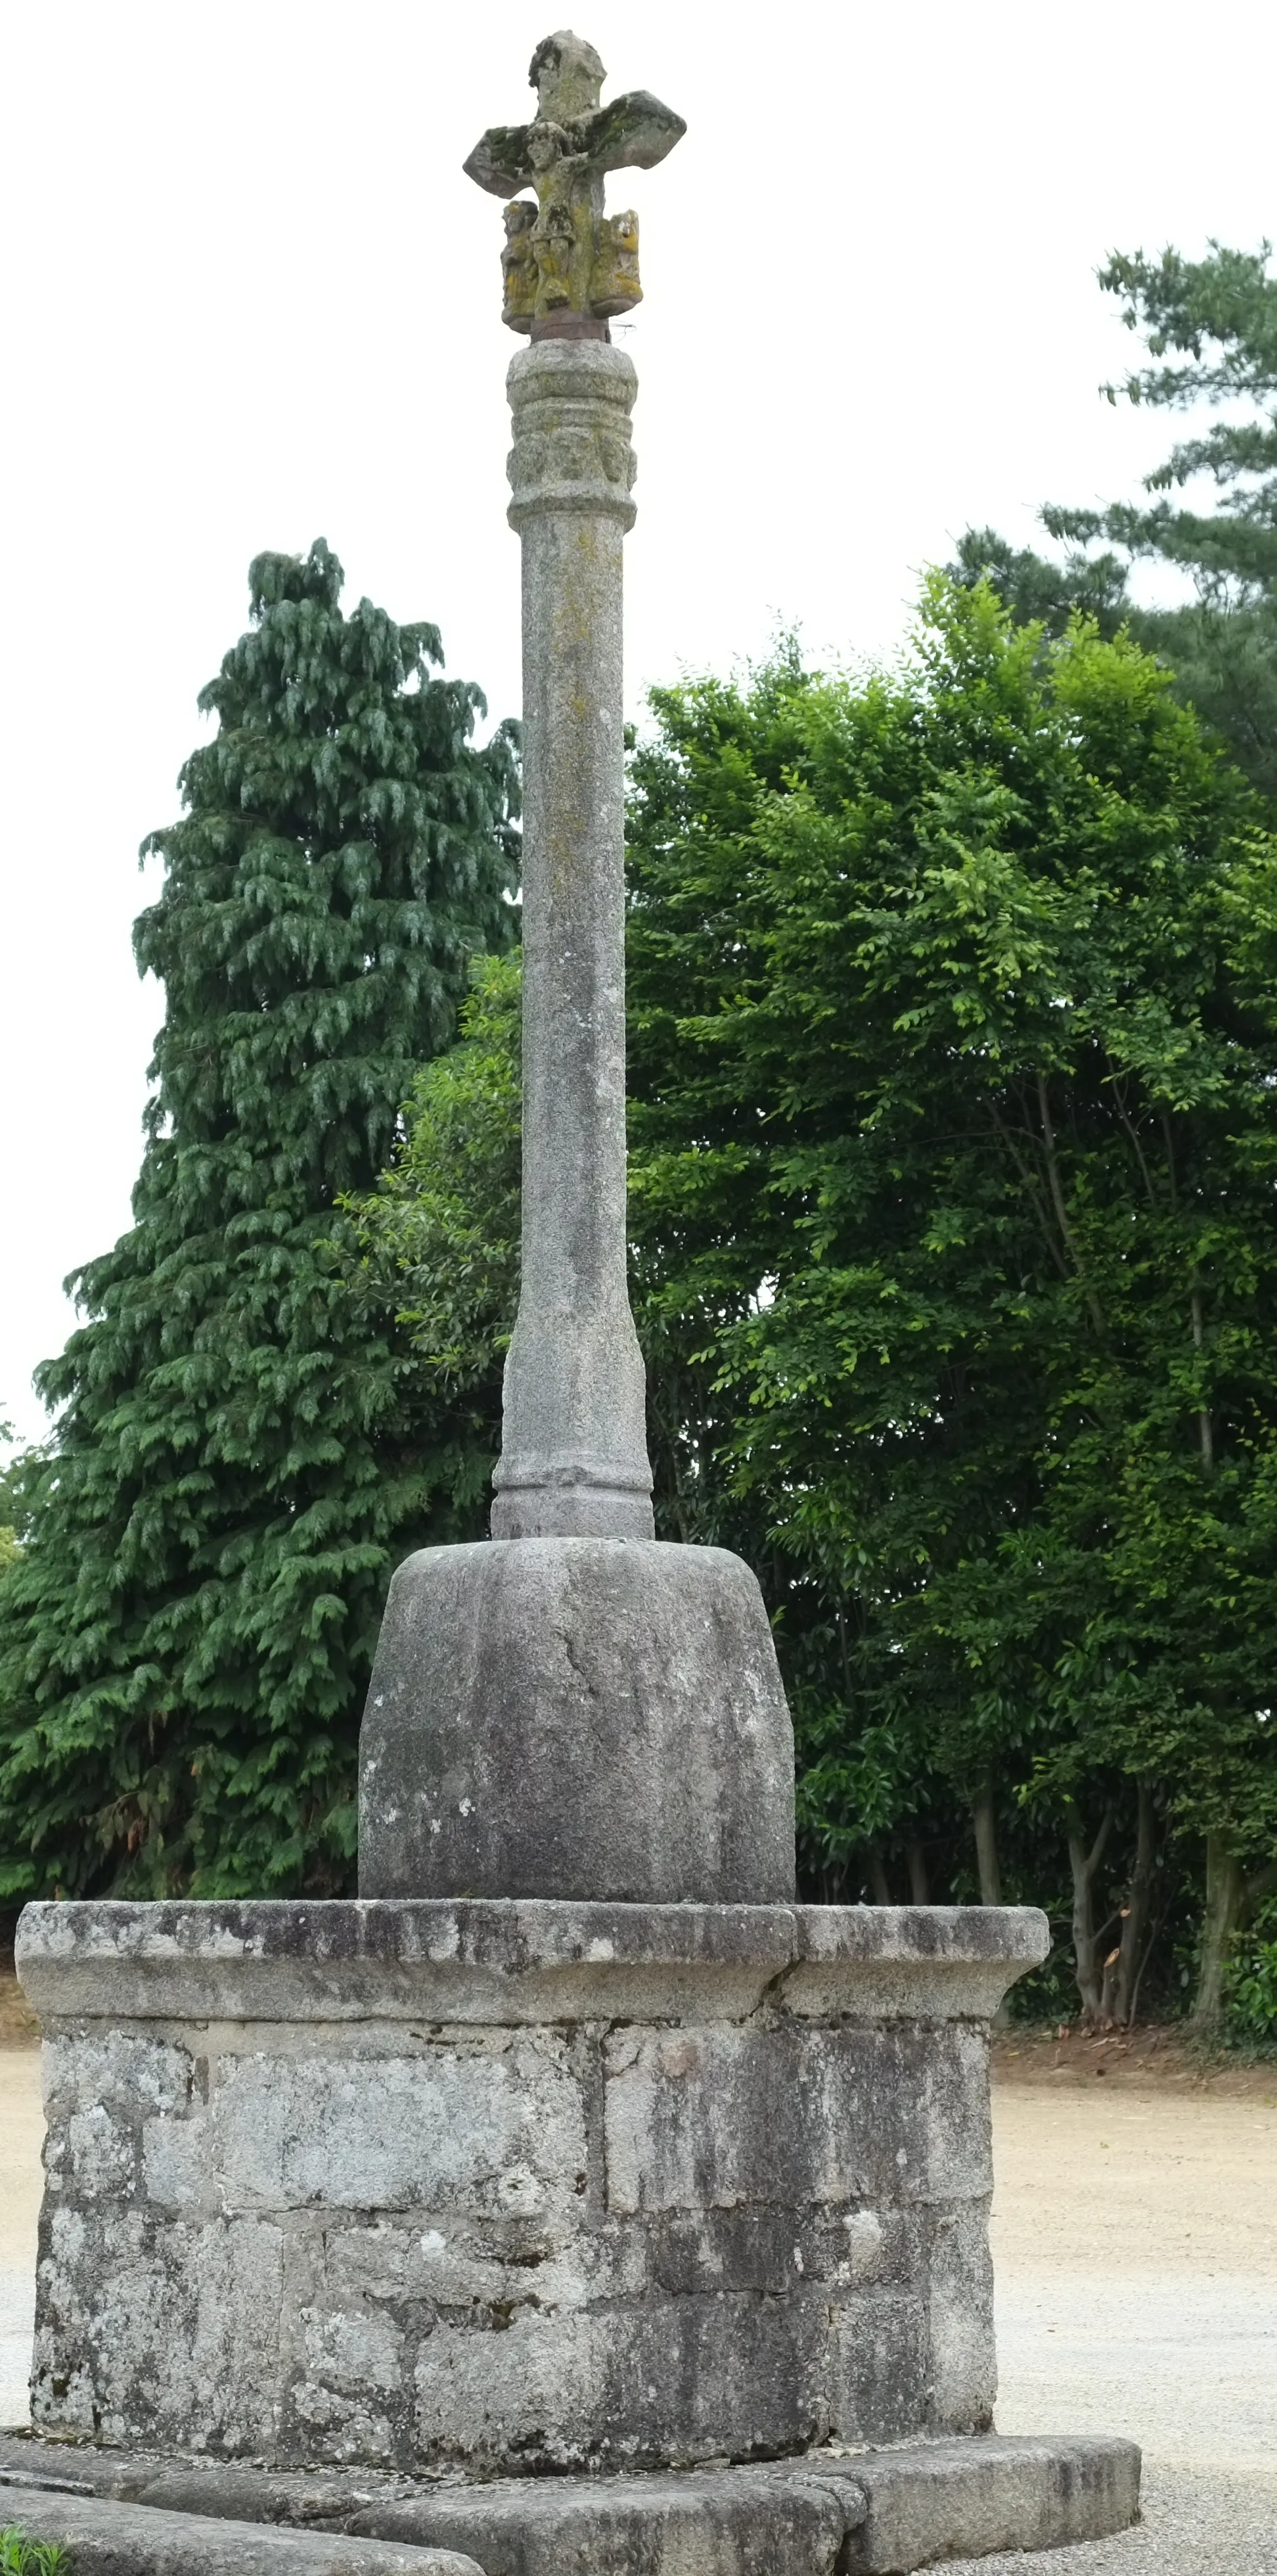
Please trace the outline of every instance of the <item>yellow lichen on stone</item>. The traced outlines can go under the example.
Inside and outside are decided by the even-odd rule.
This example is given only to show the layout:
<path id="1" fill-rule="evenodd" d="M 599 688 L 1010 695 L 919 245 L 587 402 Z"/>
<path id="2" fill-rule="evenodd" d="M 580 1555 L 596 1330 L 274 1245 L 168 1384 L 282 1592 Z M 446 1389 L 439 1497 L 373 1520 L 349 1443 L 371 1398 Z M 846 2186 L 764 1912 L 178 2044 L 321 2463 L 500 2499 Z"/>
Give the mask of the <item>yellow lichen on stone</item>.
<path id="1" fill-rule="evenodd" d="M 515 201 L 505 207 L 506 246 L 502 254 L 502 265 L 504 292 L 502 318 L 510 328 L 527 331 L 535 312 L 538 287 L 538 270 L 531 239 L 532 228 L 536 220 L 536 208 L 528 201 Z"/>
<path id="2" fill-rule="evenodd" d="M 638 261 L 638 217 L 632 210 L 602 219 L 596 224 L 594 257 L 590 289 L 590 310 L 595 316 L 606 319 L 624 312 L 642 300 Z"/>

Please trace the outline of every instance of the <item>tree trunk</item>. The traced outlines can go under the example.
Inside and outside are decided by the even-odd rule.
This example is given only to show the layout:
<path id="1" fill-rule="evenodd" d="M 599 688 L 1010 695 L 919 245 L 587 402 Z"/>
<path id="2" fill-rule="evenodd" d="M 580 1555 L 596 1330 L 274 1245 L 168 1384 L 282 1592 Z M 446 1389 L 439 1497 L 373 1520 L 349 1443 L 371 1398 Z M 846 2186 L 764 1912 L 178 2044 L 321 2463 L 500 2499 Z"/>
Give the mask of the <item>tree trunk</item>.
<path id="1" fill-rule="evenodd" d="M 1113 2028 L 1118 2020 L 1117 2004 L 1121 1951 L 1119 1943 L 1106 1957 L 1103 1964 L 1100 1992 L 1099 2021 L 1101 2028 Z"/>
<path id="2" fill-rule="evenodd" d="M 1082 2005 L 1082 2020 L 1086 2027 L 1097 2027 L 1103 2012 L 1103 1989 L 1096 1954 L 1097 1945 L 1094 1915 L 1094 1889 L 1096 1874 L 1113 1824 L 1113 1809 L 1108 1807 L 1093 1843 L 1088 1850 L 1079 1812 L 1070 1800 L 1065 1809 L 1068 1846 L 1073 1886 L 1072 1928 L 1075 1963 L 1075 1974 Z"/>
<path id="3" fill-rule="evenodd" d="M 914 1906 L 928 1906 L 931 1900 L 930 1896 L 925 1847 L 919 1840 L 912 1840 L 909 1846 L 908 1856 L 910 1879 L 911 1901 Z"/>
<path id="4" fill-rule="evenodd" d="M 1224 1980 L 1231 1941 L 1247 1925 L 1259 1905 L 1277 1890 L 1277 1860 L 1268 1863 L 1247 1880 L 1240 1860 L 1226 1849 L 1222 1835 L 1212 1832 L 1206 1841 L 1206 1890 L 1199 1980 L 1190 2020 L 1200 2035 L 1210 2037 L 1217 2030 L 1222 2014 Z"/>
<path id="5" fill-rule="evenodd" d="M 874 1904 L 886 1906 L 893 1902 L 884 1862 L 876 1845 L 869 1845 L 868 1850 L 868 1873 L 872 1894 Z"/>
<path id="6" fill-rule="evenodd" d="M 996 1836 L 993 1779 L 991 1769 L 984 1774 L 972 1803 L 972 1814 L 981 1905 L 998 1906 L 1002 1901 L 1000 1872 Z"/>
<path id="7" fill-rule="evenodd" d="M 1231 1941 L 1243 1918 L 1245 1886 L 1240 1860 L 1226 1849 L 1222 1835 L 1209 1833 L 1206 1842 L 1206 1889 L 1199 1977 L 1191 2018 L 1193 2026 L 1205 2036 L 1216 2030 L 1222 2013 L 1224 1975 Z"/>
<path id="8" fill-rule="evenodd" d="M 1153 1895 L 1156 1849 L 1156 1813 L 1152 1783 L 1141 1777 L 1137 1782 L 1137 1831 L 1136 1850 L 1127 1904 L 1123 1914 L 1113 1998 L 1113 2017 L 1121 2027 L 1129 2026 L 1133 2018 L 1140 1967 L 1146 1947 L 1146 1936 Z"/>
<path id="9" fill-rule="evenodd" d="M 996 1833 L 993 1778 L 991 1769 L 984 1774 L 973 1801 L 972 1811 L 981 1905 L 998 1906 L 1003 1901 Z M 1010 2022 L 1009 1998 L 1004 1996 L 992 2016 L 992 2028 L 1004 2029 Z"/>

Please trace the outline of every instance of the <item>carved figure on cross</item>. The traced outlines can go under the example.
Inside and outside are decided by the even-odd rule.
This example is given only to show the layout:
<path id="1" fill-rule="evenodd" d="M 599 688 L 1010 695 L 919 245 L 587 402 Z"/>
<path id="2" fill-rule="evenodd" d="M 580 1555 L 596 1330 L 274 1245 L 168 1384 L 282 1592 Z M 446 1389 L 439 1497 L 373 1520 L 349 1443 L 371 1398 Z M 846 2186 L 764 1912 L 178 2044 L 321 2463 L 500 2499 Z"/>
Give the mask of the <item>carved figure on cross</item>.
<path id="1" fill-rule="evenodd" d="M 532 57 L 529 78 L 538 95 L 538 115 L 527 125 L 489 128 L 463 165 L 468 176 L 490 193 L 517 198 L 505 207 L 503 321 L 534 337 L 608 337 L 607 322 L 641 301 L 637 217 L 631 210 L 608 218 L 604 210 L 605 174 L 626 167 L 650 168 L 662 160 L 687 129 L 684 120 L 647 91 L 628 92 L 605 107 L 599 101 L 606 70 L 593 47 L 565 29 L 543 40 Z M 536 205 L 515 193 L 530 186 L 536 190 Z"/>

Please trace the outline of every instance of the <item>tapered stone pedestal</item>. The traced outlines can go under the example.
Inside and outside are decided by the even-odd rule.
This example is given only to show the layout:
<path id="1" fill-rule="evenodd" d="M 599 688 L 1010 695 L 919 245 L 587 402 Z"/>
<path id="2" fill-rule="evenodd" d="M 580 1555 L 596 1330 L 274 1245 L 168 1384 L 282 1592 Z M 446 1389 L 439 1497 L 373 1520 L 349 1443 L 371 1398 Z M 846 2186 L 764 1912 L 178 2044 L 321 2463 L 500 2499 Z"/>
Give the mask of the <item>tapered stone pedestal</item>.
<path id="1" fill-rule="evenodd" d="M 360 1745 L 360 1893 L 369 1896 L 543 1896 L 653 1902 L 777 1903 L 794 1897 L 794 1739 L 763 1600 L 753 1571 L 724 1550 L 577 1537 L 532 1539 L 421 1551 L 400 1567 L 390 1588 Z"/>

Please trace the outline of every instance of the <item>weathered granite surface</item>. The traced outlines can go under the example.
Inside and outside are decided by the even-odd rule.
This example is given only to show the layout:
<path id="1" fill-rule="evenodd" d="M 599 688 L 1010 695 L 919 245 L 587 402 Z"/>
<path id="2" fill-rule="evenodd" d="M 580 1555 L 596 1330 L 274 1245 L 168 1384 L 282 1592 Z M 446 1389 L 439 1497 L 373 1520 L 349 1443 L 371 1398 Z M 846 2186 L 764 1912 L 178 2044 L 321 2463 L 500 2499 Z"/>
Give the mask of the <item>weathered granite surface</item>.
<path id="1" fill-rule="evenodd" d="M 510 519 L 521 535 L 523 582 L 523 1185 L 521 1301 L 505 1370 L 503 1450 L 494 1477 L 493 1538 L 592 1534 L 652 1539 L 651 1474 L 646 1451 L 644 1370 L 627 1296 L 623 827 L 622 541 L 634 517 L 630 414 L 637 382 L 631 359 L 609 344 L 550 340 L 519 352 L 507 376 L 513 419 Z"/>
<path id="2" fill-rule="evenodd" d="M 186 2460 L 0 2435 L 0 2480 L 71 2479 L 83 2494 L 157 2510 L 166 2526 L 177 2512 L 196 2517 L 202 2533 L 210 2516 L 382 2539 L 417 2548 L 466 2552 L 466 2558 L 435 2561 L 441 2570 L 478 2560 L 488 2576 L 882 2576 L 1010 2548 L 1044 2548 L 1099 2538 L 1128 2526 L 1137 2516 L 1140 2462 L 1136 2446 L 1114 2439 L 973 2437 L 835 2454 L 825 2451 L 770 2465 L 633 2476 L 422 2484 L 381 2472 L 271 2472 L 249 2465 Z M 33 2530 L 50 2508 L 42 2495 L 29 2514 Z M 183 2568 L 205 2563 L 195 2554 L 172 2562 Z"/>
<path id="3" fill-rule="evenodd" d="M 401 1564 L 390 1588 L 360 1737 L 360 1893 L 375 1897 L 485 1895 L 769 1904 L 794 1894 L 794 1739 L 767 1615 L 753 1571 L 724 1550 L 575 1537 L 425 1549 Z"/>
<path id="4" fill-rule="evenodd" d="M 20 1926 L 19 1972 L 44 2026 L 49 2137 L 38 2290 L 33 2419 L 52 2431 L 285 2462 L 364 2461 L 472 2474 L 677 2465 L 988 2427 L 995 2385 L 986 2218 L 990 2185 L 985 2018 L 1009 1979 L 1046 1947 L 1045 1921 L 1033 1913 L 535 1905 L 34 1906 Z M 378 1951 L 389 2012 L 369 2008 L 369 1964 Z"/>

